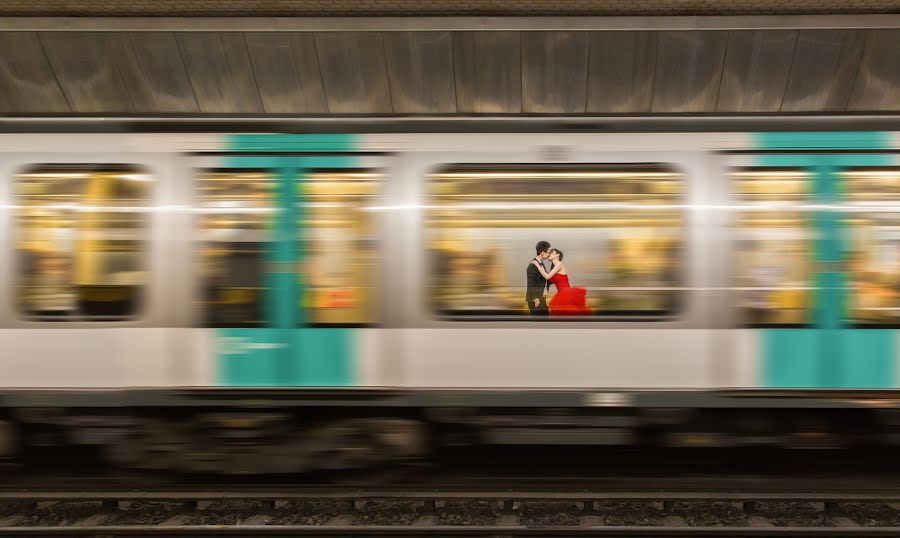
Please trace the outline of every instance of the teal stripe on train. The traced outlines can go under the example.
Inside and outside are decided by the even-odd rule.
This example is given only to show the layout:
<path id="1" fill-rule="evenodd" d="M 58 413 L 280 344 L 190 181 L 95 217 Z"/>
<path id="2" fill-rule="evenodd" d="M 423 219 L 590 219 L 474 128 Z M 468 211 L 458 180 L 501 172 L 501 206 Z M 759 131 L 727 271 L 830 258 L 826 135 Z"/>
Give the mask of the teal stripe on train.
<path id="1" fill-rule="evenodd" d="M 845 225 L 839 213 L 831 211 L 819 211 L 814 216 L 811 224 L 815 232 L 815 259 L 820 270 L 815 275 L 814 313 L 812 327 L 807 329 L 767 329 L 762 332 L 762 381 L 765 386 L 784 388 L 886 388 L 894 385 L 896 335 L 893 330 L 857 329 L 846 326 L 844 321 L 848 303 L 848 277 L 841 268 L 849 246 L 842 243 Z M 850 154 L 829 153 L 791 154 L 784 152 L 792 150 L 851 151 L 890 149 L 890 134 L 877 132 L 855 132 L 795 133 L 756 133 L 755 148 L 772 153 L 759 156 L 754 163 L 759 166 L 805 168 L 812 174 L 814 199 L 820 204 L 841 204 L 843 196 L 840 171 L 846 167 L 891 165 L 893 157 L 889 155 L 856 153 Z"/>
<path id="2" fill-rule="evenodd" d="M 357 166 L 358 158 L 352 155 L 337 155 L 354 151 L 359 147 L 358 136 L 350 134 L 309 135 L 278 134 L 240 134 L 226 136 L 225 150 L 235 153 L 224 158 L 222 166 L 226 168 L 262 169 L 271 171 L 277 178 L 275 193 L 277 211 L 273 219 L 266 254 L 264 309 L 266 327 L 257 329 L 216 329 L 216 358 L 218 383 L 229 386 L 345 386 L 353 384 L 356 330 L 343 328 L 316 328 L 304 326 L 308 320 L 304 305 L 304 278 L 291 268 L 303 267 L 305 233 L 301 226 L 303 220 L 305 179 L 312 170 L 352 168 Z"/>
<path id="3" fill-rule="evenodd" d="M 216 364 L 216 384 L 227 386 L 277 386 L 281 384 L 281 357 L 284 352 L 284 339 L 279 329 L 267 328 L 224 328 L 215 330 L 215 344 L 214 349 Z"/>
<path id="4" fill-rule="evenodd" d="M 359 150 L 358 135 L 350 134 L 236 134 L 229 135 L 226 144 L 226 151 L 245 152 L 275 152 L 298 153 L 311 152 L 334 153 L 345 153 Z"/>

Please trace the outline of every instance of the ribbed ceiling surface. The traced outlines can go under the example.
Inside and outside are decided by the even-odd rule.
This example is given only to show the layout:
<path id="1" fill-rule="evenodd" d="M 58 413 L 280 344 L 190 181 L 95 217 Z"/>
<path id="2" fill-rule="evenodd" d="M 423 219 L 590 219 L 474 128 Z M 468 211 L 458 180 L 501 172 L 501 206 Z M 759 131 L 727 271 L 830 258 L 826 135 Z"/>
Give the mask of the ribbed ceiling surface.
<path id="1" fill-rule="evenodd" d="M 272 0 L 0 0 L 0 14 L 22 16 L 462 16 L 669 15 L 825 14 L 898 13 L 900 9 L 897 0 Z"/>
<path id="2" fill-rule="evenodd" d="M 0 32 L 0 112 L 10 115 L 308 114 L 312 115 L 373 114 L 646 114 L 695 113 L 880 112 L 900 110 L 900 29 L 649 31 L 564 31 L 182 32 Z"/>

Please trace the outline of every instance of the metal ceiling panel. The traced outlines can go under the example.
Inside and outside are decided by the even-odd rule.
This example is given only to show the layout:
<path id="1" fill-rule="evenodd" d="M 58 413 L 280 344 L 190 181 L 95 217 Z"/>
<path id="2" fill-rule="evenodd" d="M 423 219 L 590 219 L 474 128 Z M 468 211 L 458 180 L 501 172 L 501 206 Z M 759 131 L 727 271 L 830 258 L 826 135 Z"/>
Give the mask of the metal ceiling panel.
<path id="1" fill-rule="evenodd" d="M 458 111 L 462 113 L 520 113 L 522 108 L 521 53 L 519 32 L 459 32 L 453 34 L 453 59 L 456 78 L 456 90 Z"/>
<path id="2" fill-rule="evenodd" d="M 588 35 L 583 32 L 526 32 L 521 35 L 522 57 L 522 104 L 524 112 L 533 113 L 583 113 L 586 108 L 587 69 L 588 51 Z"/>
<path id="3" fill-rule="evenodd" d="M 797 31 L 735 31 L 729 33 L 722 80 L 716 110 L 722 112 L 773 112 L 780 110 L 790 69 L 797 38 Z"/>
<path id="4" fill-rule="evenodd" d="M 594 32 L 590 34 L 589 68 L 587 86 L 587 112 L 627 113 L 632 112 L 649 112 L 652 104 L 654 76 L 657 57 L 657 34 L 653 32 Z"/>
<path id="5" fill-rule="evenodd" d="M 871 30 L 868 36 L 864 54 L 847 109 L 852 110 L 881 111 L 900 111 L 900 30 Z"/>
<path id="6" fill-rule="evenodd" d="M 812 30 L 799 33 L 793 62 L 781 110 L 787 112 L 810 111 L 843 111 L 847 105 L 864 48 L 865 32 L 853 30 Z"/>
<path id="7" fill-rule="evenodd" d="M 43 51 L 41 44 L 36 33 L 30 32 L 1 32 L 0 37 L 0 61 L 0 110 L 9 113 L 56 113 L 71 112 L 69 107 Z"/>
<path id="8" fill-rule="evenodd" d="M 267 113 L 326 113 L 328 109 L 321 77 L 313 34 L 309 33 L 246 33 L 245 37 L 252 65 L 262 102 Z"/>
<path id="9" fill-rule="evenodd" d="M 712 32 L 659 32 L 659 37 L 652 107 L 652 112 L 710 112 L 715 110 L 720 85 L 727 38 L 727 32 L 716 31 Z"/>
<path id="10" fill-rule="evenodd" d="M 174 34 L 162 32 L 136 33 L 116 33 L 109 36 L 114 57 L 120 74 L 127 87 L 136 112 L 141 113 L 186 113 L 199 111 L 181 55 Z"/>
<path id="11" fill-rule="evenodd" d="M 564 26 L 534 30 L 475 30 L 295 31 L 280 27 L 245 33 L 238 30 L 176 31 L 82 31 L 66 26 L 66 31 L 0 31 L 0 113 L 75 116 L 83 114 L 256 114 L 568 114 L 773 113 L 807 112 L 823 114 L 846 111 L 900 112 L 900 29 L 886 24 L 857 30 L 850 26 L 757 28 L 579 31 Z"/>
<path id="12" fill-rule="evenodd" d="M 201 112 L 208 113 L 256 113 L 264 111 L 255 80 L 243 34 L 239 33 L 221 33 L 201 32 L 178 34 L 177 38 L 180 50 Z"/>
<path id="13" fill-rule="evenodd" d="M 382 38 L 381 33 L 365 32 L 329 32 L 315 34 L 315 43 L 329 110 L 333 113 L 389 113 L 393 112 Z"/>
<path id="14" fill-rule="evenodd" d="M 70 32 L 44 33 L 39 35 L 50 64 L 65 95 L 67 101 L 74 111 L 81 113 L 101 113 L 105 112 L 130 113 L 134 110 L 128 91 L 119 71 L 112 53 L 108 33 Z"/>
<path id="15" fill-rule="evenodd" d="M 383 37 L 394 112 L 401 113 L 456 113 L 456 97 L 453 70 L 452 43 L 452 34 L 448 32 L 384 32 Z"/>

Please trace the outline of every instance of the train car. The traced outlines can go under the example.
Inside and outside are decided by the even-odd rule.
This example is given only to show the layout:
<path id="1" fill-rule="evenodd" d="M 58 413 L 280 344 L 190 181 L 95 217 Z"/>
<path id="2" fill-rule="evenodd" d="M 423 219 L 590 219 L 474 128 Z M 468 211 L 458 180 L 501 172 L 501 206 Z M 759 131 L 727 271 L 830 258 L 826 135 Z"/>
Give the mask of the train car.
<path id="1" fill-rule="evenodd" d="M 89 445 L 120 466 L 195 471 L 274 472 L 366 465 L 388 459 L 422 457 L 440 443 L 632 445 L 786 445 L 897 442 L 900 331 L 900 132 L 379 133 L 347 134 L 46 133 L 0 134 L 0 453 L 12 459 L 36 445 Z M 531 316 L 525 304 L 525 272 L 541 239 L 563 251 L 571 283 L 586 290 L 588 314 Z"/>

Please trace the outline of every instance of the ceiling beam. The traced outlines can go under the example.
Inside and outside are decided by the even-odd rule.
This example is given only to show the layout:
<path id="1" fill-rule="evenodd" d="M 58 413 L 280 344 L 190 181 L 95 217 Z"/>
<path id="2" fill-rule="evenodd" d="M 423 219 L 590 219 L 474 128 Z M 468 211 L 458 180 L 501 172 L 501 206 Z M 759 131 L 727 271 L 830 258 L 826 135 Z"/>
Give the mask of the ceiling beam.
<path id="1" fill-rule="evenodd" d="M 800 29 L 887 29 L 900 28 L 900 14 L 860 14 L 854 15 L 728 16 L 634 16 L 612 17 L 243 17 L 0 17 L 0 29 L 7 31 L 64 31 L 195 32 L 201 31 L 230 32 L 287 32 L 310 31 L 324 32 L 359 31 L 605 31 L 692 31 Z"/>

